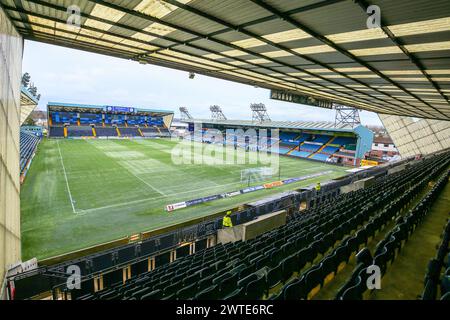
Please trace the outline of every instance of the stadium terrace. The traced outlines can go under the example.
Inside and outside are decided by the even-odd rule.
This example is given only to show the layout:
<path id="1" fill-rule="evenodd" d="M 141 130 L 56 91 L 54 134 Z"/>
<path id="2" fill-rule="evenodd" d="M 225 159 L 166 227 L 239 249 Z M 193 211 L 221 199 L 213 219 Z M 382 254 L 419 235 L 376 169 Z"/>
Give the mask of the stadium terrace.
<path id="1" fill-rule="evenodd" d="M 184 121 L 189 124 L 189 131 L 194 133 L 194 139 L 212 144 L 218 140 L 223 140 L 223 136 L 232 143 L 237 143 L 241 139 L 240 145 L 245 148 L 256 149 L 256 143 L 264 151 L 264 145 L 268 148 L 276 146 L 275 152 L 287 156 L 309 159 L 331 163 L 340 163 L 350 165 L 359 166 L 366 152 L 370 150 L 373 139 L 373 133 L 365 127 L 361 125 L 354 127 L 343 124 L 339 126 L 329 122 L 306 122 L 272 121 L 259 122 L 238 120 L 219 120 L 197 119 L 189 119 Z M 278 132 L 276 137 L 271 136 L 271 130 Z M 222 133 L 221 137 L 215 135 L 215 129 Z M 228 135 L 227 130 L 237 130 Z M 264 135 L 263 139 L 259 139 L 260 132 Z M 248 129 L 253 130 L 249 134 Z"/>

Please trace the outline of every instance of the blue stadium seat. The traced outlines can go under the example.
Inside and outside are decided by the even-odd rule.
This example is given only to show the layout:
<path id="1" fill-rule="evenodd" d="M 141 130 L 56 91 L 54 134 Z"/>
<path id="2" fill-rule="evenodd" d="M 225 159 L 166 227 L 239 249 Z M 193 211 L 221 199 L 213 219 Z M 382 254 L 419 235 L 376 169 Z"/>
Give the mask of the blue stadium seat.
<path id="1" fill-rule="evenodd" d="M 36 148 L 40 141 L 40 138 L 34 134 L 21 130 L 20 133 L 20 172 L 22 173 L 31 157 L 32 157 L 36 149 Z"/>
<path id="2" fill-rule="evenodd" d="M 312 153 L 305 151 L 296 151 L 296 150 L 292 152 L 291 151 L 290 155 L 293 156 L 305 158 L 306 158 Z"/>
<path id="3" fill-rule="evenodd" d="M 317 153 L 318 154 L 315 154 L 310 158 L 313 159 L 321 161 L 325 161 L 331 156 L 327 154 Z"/>
<path id="4" fill-rule="evenodd" d="M 303 151 L 309 151 L 311 153 L 315 152 L 322 146 L 320 145 L 312 144 L 307 142 L 300 146 L 300 150 Z"/>
<path id="5" fill-rule="evenodd" d="M 89 126 L 68 126 L 67 128 L 68 136 L 71 137 L 84 137 L 93 136 L 92 128 Z"/>
<path id="6" fill-rule="evenodd" d="M 321 150 L 321 153 L 329 154 L 333 154 L 339 150 L 339 148 L 337 147 L 330 146 L 326 146 L 325 148 Z"/>
<path id="7" fill-rule="evenodd" d="M 314 138 L 313 142 L 324 144 L 330 140 L 331 138 L 331 136 L 325 135 L 316 135 L 315 140 Z"/>
<path id="8" fill-rule="evenodd" d="M 341 146 L 351 144 L 356 144 L 356 139 L 351 137 L 336 137 L 330 144 L 337 145 Z"/>

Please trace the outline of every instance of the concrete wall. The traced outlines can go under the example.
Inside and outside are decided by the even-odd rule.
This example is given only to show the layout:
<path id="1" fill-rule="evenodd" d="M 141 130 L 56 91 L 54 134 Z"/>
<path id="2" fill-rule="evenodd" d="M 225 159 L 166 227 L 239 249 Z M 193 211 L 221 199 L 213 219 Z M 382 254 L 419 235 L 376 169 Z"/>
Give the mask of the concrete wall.
<path id="1" fill-rule="evenodd" d="M 372 176 L 367 178 L 359 180 L 347 185 L 345 185 L 340 188 L 340 192 L 343 193 L 347 193 L 361 189 L 366 188 L 370 186 L 375 182 L 375 178 Z"/>
<path id="2" fill-rule="evenodd" d="M 402 157 L 406 157 L 413 156 L 417 154 L 429 154 L 450 147 L 450 121 L 445 121 L 425 119 L 420 119 L 416 120 L 410 117 L 402 117 L 390 115 L 379 114 L 380 119 L 394 142 Z"/>
<path id="3" fill-rule="evenodd" d="M 19 150 L 20 90 L 23 44 L 23 39 L 16 31 L 2 9 L 0 7 L 0 288 L 3 292 L 3 286 L 6 267 L 20 260 L 20 201 L 19 194 L 20 190 L 19 177 Z M 0 292 L 0 299 L 3 293 Z"/>
<path id="4" fill-rule="evenodd" d="M 263 215 L 258 217 L 254 220 L 229 228 L 219 229 L 217 233 L 217 241 L 224 244 L 229 242 L 233 242 L 241 240 L 246 241 L 254 238 L 262 234 L 286 224 L 287 213 L 286 210 L 283 210 Z"/>

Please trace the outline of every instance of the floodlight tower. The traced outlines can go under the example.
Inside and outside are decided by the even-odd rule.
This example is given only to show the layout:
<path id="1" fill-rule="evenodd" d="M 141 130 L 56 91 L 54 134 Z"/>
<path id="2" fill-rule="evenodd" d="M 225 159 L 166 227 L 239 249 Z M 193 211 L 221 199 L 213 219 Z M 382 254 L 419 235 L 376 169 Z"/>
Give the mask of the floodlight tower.
<path id="1" fill-rule="evenodd" d="M 226 116 L 223 113 L 220 107 L 221 106 L 213 105 L 211 106 L 210 107 L 211 115 L 211 119 L 214 120 L 227 120 Z"/>
<path id="2" fill-rule="evenodd" d="M 186 120 L 193 119 L 193 118 L 190 114 L 187 108 L 185 107 L 180 107 L 179 109 L 181 116 L 181 120 Z"/>
<path id="3" fill-rule="evenodd" d="M 252 122 L 258 122 L 271 121 L 271 120 L 267 112 L 267 110 L 264 104 L 260 103 L 254 103 L 250 105 L 250 109 L 252 110 Z"/>
<path id="4" fill-rule="evenodd" d="M 344 106 L 345 105 L 334 104 L 334 107 L 336 111 L 335 120 L 335 127 L 341 126 L 341 125 L 345 126 L 348 125 L 352 127 L 350 128 L 353 128 L 361 124 L 359 113 L 359 110 L 352 107 Z"/>

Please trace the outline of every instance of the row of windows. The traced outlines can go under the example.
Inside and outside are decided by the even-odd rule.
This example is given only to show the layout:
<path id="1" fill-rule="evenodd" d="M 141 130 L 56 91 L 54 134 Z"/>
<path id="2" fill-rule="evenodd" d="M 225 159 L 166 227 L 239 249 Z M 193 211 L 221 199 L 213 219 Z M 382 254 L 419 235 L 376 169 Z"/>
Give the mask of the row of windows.
<path id="1" fill-rule="evenodd" d="M 374 146 L 381 146 L 388 147 L 391 145 L 389 144 L 384 144 L 378 143 L 374 143 Z M 391 146 L 396 147 L 394 145 Z"/>

